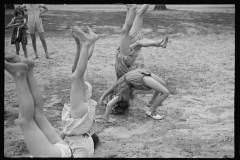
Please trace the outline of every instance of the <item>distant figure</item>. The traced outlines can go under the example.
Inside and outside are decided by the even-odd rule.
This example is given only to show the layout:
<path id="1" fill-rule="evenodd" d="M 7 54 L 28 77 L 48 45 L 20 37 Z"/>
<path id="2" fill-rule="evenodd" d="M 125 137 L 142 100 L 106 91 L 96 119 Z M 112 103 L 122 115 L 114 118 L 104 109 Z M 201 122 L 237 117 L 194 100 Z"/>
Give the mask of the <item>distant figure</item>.
<path id="1" fill-rule="evenodd" d="M 39 58 L 38 57 L 38 55 L 36 45 L 36 39 L 35 32 L 38 32 L 46 55 L 46 58 L 50 58 L 48 53 L 47 46 L 45 38 L 44 31 L 41 18 L 40 19 L 41 14 L 42 14 L 48 11 L 48 8 L 43 4 L 23 4 L 22 6 L 26 11 L 27 9 L 28 21 L 28 28 L 31 36 L 32 42 L 33 47 L 35 55 L 35 59 Z M 41 10 L 42 7 L 45 10 Z"/>
<path id="2" fill-rule="evenodd" d="M 27 36 L 26 31 L 28 28 L 26 23 L 26 19 L 22 16 L 24 16 L 24 12 L 22 8 L 21 7 L 17 7 L 14 11 L 14 17 L 11 21 L 5 28 L 10 28 L 14 27 L 11 40 L 11 44 L 15 44 L 16 50 L 16 54 L 19 55 L 20 47 L 20 42 L 21 42 L 24 53 L 25 58 L 29 57 L 28 56 L 26 45 L 27 45 Z"/>

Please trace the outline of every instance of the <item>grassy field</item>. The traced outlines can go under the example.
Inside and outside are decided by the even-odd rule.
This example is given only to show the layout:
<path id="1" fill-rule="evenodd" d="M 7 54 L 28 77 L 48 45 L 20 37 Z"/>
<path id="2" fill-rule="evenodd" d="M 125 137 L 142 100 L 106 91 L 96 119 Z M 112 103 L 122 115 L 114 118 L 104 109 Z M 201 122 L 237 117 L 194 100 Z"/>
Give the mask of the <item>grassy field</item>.
<path id="1" fill-rule="evenodd" d="M 144 16 L 143 29 L 144 37 L 156 40 L 169 36 L 169 43 L 166 49 L 150 47 L 143 49 L 146 61 L 146 67 L 162 78 L 171 86 L 176 88 L 178 94 L 170 95 L 158 111 L 166 118 L 161 121 L 155 121 L 145 116 L 144 105 L 151 97 L 151 92 L 140 92 L 131 102 L 130 110 L 125 114 L 118 116 L 110 115 L 119 120 L 116 124 L 108 125 L 98 124 L 98 134 L 102 142 L 95 152 L 94 157 L 123 157 L 128 158 L 132 157 L 149 158 L 153 157 L 164 158 L 221 158 L 225 155 L 234 156 L 234 118 L 235 56 L 235 8 L 227 6 L 216 7 L 209 12 L 197 8 L 197 12 L 193 11 L 187 5 L 188 10 L 175 10 L 177 7 L 170 10 L 157 12 L 152 10 L 153 4 Z M 88 64 L 90 81 L 93 86 L 93 99 L 97 101 L 100 97 L 112 84 L 115 79 L 114 63 L 115 50 L 118 46 L 120 31 L 125 19 L 126 12 L 123 5 L 120 10 L 114 11 L 115 8 L 110 6 L 108 11 L 98 10 L 92 10 L 92 8 L 100 8 L 104 6 L 88 5 L 90 9 L 86 11 L 86 6 L 73 6 L 84 9 L 73 9 L 65 10 L 57 5 L 42 16 L 49 53 L 53 59 L 48 60 L 44 58 L 44 53 L 39 37 L 36 42 L 40 58 L 36 60 L 35 76 L 44 94 L 45 103 L 44 112 L 51 123 L 57 130 L 62 130 L 61 123 L 61 111 L 64 103 L 69 103 L 69 99 L 71 84 L 71 67 L 74 60 L 76 45 L 68 29 L 73 25 L 84 26 L 89 25 L 100 37 L 95 46 L 94 54 Z M 4 113 L 4 155 L 8 157 L 19 156 L 29 156 L 20 127 L 14 123 L 18 116 L 17 96 L 13 79 L 5 70 Z M 10 44 L 12 29 L 5 30 L 5 52 L 15 52 L 15 46 Z M 5 10 L 5 25 L 9 23 L 13 15 L 13 10 Z M 30 36 L 29 34 L 27 47 L 30 59 L 34 57 Z M 104 115 L 105 108 L 101 106 L 96 106 L 96 115 Z M 22 49 L 19 56 L 23 57 Z M 62 10 L 55 9 L 60 7 Z"/>

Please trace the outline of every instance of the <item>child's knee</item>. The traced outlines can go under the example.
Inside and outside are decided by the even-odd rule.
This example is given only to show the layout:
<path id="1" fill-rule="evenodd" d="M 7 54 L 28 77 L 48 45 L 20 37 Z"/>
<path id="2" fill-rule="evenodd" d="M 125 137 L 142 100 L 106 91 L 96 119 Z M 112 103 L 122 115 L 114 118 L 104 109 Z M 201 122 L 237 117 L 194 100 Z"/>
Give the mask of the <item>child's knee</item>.
<path id="1" fill-rule="evenodd" d="M 18 125 L 22 128 L 24 128 L 28 126 L 29 124 L 33 119 L 33 118 L 34 117 L 30 118 L 31 117 L 27 118 L 19 115 L 19 117 L 17 121 Z"/>
<path id="2" fill-rule="evenodd" d="M 167 90 L 163 92 L 162 91 L 162 95 L 167 98 L 169 96 L 170 92 Z"/>
<path id="3" fill-rule="evenodd" d="M 77 81 L 75 80 L 79 81 L 83 80 L 83 74 L 79 74 L 73 73 L 71 77 L 72 81 Z"/>
<path id="4" fill-rule="evenodd" d="M 137 11 L 136 16 L 137 17 L 141 17 L 139 18 L 143 17 L 144 12 L 140 11 Z"/>

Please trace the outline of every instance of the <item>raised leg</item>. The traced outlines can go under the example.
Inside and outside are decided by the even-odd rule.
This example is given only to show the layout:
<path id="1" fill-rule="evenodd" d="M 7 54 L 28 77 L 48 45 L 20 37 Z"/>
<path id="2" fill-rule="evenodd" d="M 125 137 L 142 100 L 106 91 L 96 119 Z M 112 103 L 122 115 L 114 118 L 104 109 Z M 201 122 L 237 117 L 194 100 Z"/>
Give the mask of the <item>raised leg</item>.
<path id="1" fill-rule="evenodd" d="M 6 55 L 5 53 L 5 60 L 8 62 L 12 63 L 16 63 L 21 62 L 21 60 L 19 56 L 15 54 L 11 53 L 7 53 Z"/>
<path id="2" fill-rule="evenodd" d="M 130 9 L 133 5 L 134 4 L 126 4 L 127 11 L 125 19 L 125 22 L 123 23 L 126 23 L 129 15 Z M 134 10 L 134 17 L 135 19 L 136 11 L 136 10 Z"/>
<path id="3" fill-rule="evenodd" d="M 33 60 L 25 59 L 23 59 L 22 62 L 27 64 L 28 66 L 28 70 L 27 77 L 28 85 L 34 101 L 34 119 L 36 123 L 40 129 L 52 144 L 54 144 L 60 141 L 61 141 L 61 139 L 53 127 L 50 123 L 45 116 L 43 112 L 43 108 L 44 100 L 42 92 L 39 87 L 34 76 L 34 72 L 33 69 L 35 65 Z"/>
<path id="4" fill-rule="evenodd" d="M 129 32 L 132 26 L 134 18 L 134 13 L 136 9 L 136 5 L 132 5 L 129 11 L 129 15 L 127 19 L 122 28 L 121 36 L 120 45 L 120 52 L 122 55 L 126 55 L 130 54 L 130 45 Z"/>
<path id="5" fill-rule="evenodd" d="M 84 91 L 83 93 L 84 87 L 84 74 L 87 67 L 88 59 L 88 53 L 91 46 L 94 42 L 94 38 L 89 35 L 85 34 L 79 27 L 71 27 L 71 29 L 70 29 L 73 35 L 78 38 L 82 45 L 81 51 L 77 65 L 76 70 L 73 72 L 72 77 L 72 85 L 70 94 L 71 112 L 71 117 L 74 118 L 80 118 L 87 112 L 87 108 L 84 103 Z"/>
<path id="6" fill-rule="evenodd" d="M 140 50 L 142 47 L 159 47 L 166 48 L 166 42 L 167 44 L 166 39 L 166 38 L 168 39 L 167 37 L 163 39 L 158 41 L 148 40 L 150 39 L 145 39 L 139 40 L 132 44 L 131 47 L 136 51 Z"/>
<path id="7" fill-rule="evenodd" d="M 61 157 L 61 152 L 59 148 L 53 145 L 39 128 L 33 118 L 34 116 L 34 101 L 31 93 L 29 87 L 27 80 L 28 65 L 24 63 L 10 63 L 6 61 L 5 62 L 5 69 L 13 76 L 16 86 L 19 108 L 19 124 L 24 136 L 24 140 L 29 150 L 31 155 L 38 157 Z"/>
<path id="8" fill-rule="evenodd" d="M 138 30 L 142 28 L 143 20 L 143 16 L 144 14 L 147 10 L 149 6 L 149 4 L 143 4 L 143 5 L 140 10 L 137 11 L 135 18 L 133 22 L 133 24 L 131 28 L 130 33 L 133 34 L 137 32 Z"/>

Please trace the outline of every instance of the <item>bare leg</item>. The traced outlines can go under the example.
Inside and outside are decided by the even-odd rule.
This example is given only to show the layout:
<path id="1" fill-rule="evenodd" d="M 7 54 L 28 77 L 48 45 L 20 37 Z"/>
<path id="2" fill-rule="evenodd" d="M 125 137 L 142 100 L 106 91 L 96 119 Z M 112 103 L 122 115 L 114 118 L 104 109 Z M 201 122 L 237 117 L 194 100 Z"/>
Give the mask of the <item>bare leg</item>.
<path id="1" fill-rule="evenodd" d="M 71 31 L 75 37 L 78 37 L 82 44 L 81 52 L 79 58 L 76 69 L 72 75 L 72 80 L 73 80 L 70 94 L 71 112 L 71 117 L 74 118 L 81 118 L 87 111 L 87 107 L 84 103 L 84 92 L 83 94 L 84 87 L 83 82 L 84 84 L 84 73 L 87 67 L 88 59 L 88 53 L 91 46 L 94 42 L 94 38 L 86 34 L 78 27 L 71 27 Z"/>
<path id="2" fill-rule="evenodd" d="M 16 86 L 19 108 L 19 124 L 23 133 L 25 142 L 30 152 L 33 156 L 40 157 L 59 157 L 61 156 L 61 152 L 59 148 L 55 146 L 50 142 L 39 128 L 35 122 L 33 118 L 34 114 L 34 101 L 28 86 L 27 79 L 28 66 L 24 63 L 10 63 L 6 61 L 5 62 L 5 69 L 13 76 Z"/>
<path id="3" fill-rule="evenodd" d="M 27 44 L 23 44 L 22 42 L 22 46 L 24 53 L 24 57 L 27 58 L 28 56 L 26 45 Z"/>
<path id="4" fill-rule="evenodd" d="M 30 34 L 31 36 L 33 48 L 35 56 L 35 59 L 39 58 L 38 57 L 36 45 L 36 38 L 35 34 Z"/>
<path id="5" fill-rule="evenodd" d="M 16 54 L 19 55 L 20 47 L 20 46 L 19 42 L 16 42 L 15 44 L 16 50 Z"/>
<path id="6" fill-rule="evenodd" d="M 157 91 L 156 94 L 157 94 L 158 92 L 162 94 L 158 96 L 157 96 L 155 100 L 151 106 L 150 105 L 149 111 L 151 112 L 155 111 L 158 106 L 168 97 L 169 93 L 168 89 L 167 89 L 161 84 L 157 81 L 151 77 L 147 76 L 145 76 L 144 78 L 143 76 L 143 80 L 145 84 L 145 85 Z M 155 96 L 157 95 L 152 95 Z"/>
<path id="7" fill-rule="evenodd" d="M 125 19 L 125 23 L 126 23 L 128 18 L 130 9 L 133 5 L 134 4 L 127 4 L 126 7 L 127 7 L 127 11 Z M 136 10 L 134 10 L 134 18 L 136 14 Z"/>
<path id="8" fill-rule="evenodd" d="M 76 48 L 76 52 L 74 62 L 72 68 L 72 74 L 75 70 L 79 59 L 81 48 L 81 44 L 78 38 L 73 36 L 77 45 Z"/>
<path id="9" fill-rule="evenodd" d="M 166 38 L 158 41 L 156 41 L 145 39 L 140 40 L 132 44 L 131 47 L 136 51 L 140 50 L 142 47 L 160 47 L 165 48 L 166 46 L 165 44 L 163 47 L 163 43 L 164 43 Z"/>
<path id="10" fill-rule="evenodd" d="M 142 28 L 143 20 L 143 16 L 144 14 L 147 10 L 149 6 L 149 4 L 144 4 L 141 8 L 141 9 L 137 11 L 136 16 L 133 22 L 132 29 L 131 27 L 130 33 L 133 34 L 138 31 L 138 30 Z"/>
<path id="11" fill-rule="evenodd" d="M 46 56 L 46 58 L 49 58 L 48 49 L 47 51 L 47 46 L 45 38 L 44 31 L 43 33 L 39 33 L 40 39 L 42 43 Z"/>
<path id="12" fill-rule="evenodd" d="M 43 112 L 43 108 L 44 100 L 43 95 L 35 79 L 33 69 L 35 65 L 33 60 L 25 59 L 21 62 L 28 64 L 28 70 L 27 77 L 28 85 L 34 101 L 34 119 L 36 123 L 40 129 L 52 144 L 54 144 L 60 141 L 61 141 L 61 139 L 54 129 L 45 116 Z"/>
<path id="13" fill-rule="evenodd" d="M 74 38 L 77 45 L 77 47 L 75 59 L 72 69 L 72 72 L 74 72 L 76 68 L 79 58 L 81 49 L 81 43 L 79 39 L 73 35 L 72 35 Z M 95 43 L 99 38 L 99 36 L 92 31 L 91 28 L 90 29 L 87 25 L 88 32 L 90 36 L 94 38 L 94 42 L 91 46 L 88 53 L 88 60 L 90 59 L 93 53 Z M 87 67 L 84 73 L 83 84 L 84 88 L 83 93 L 85 95 L 84 97 L 84 101 L 87 102 L 87 98 L 85 92 L 88 88 L 88 85 L 84 83 L 87 82 L 89 82 L 88 72 L 88 68 Z"/>
<path id="14" fill-rule="evenodd" d="M 169 88 L 163 80 L 156 75 L 152 73 L 151 74 L 152 78 L 158 82 L 162 85 L 167 89 L 170 91 Z M 153 102 L 154 102 L 156 98 L 160 93 L 161 92 L 159 92 L 156 90 L 155 90 L 151 99 L 148 103 L 147 106 L 151 106 Z M 162 105 L 161 103 L 160 106 Z"/>
<path id="15" fill-rule="evenodd" d="M 130 45 L 129 32 L 132 26 L 134 18 L 134 12 L 136 9 L 136 5 L 133 5 L 130 9 L 128 18 L 127 19 L 127 20 L 122 29 L 121 37 L 120 46 L 120 53 L 123 55 L 128 55 L 130 52 Z"/>

